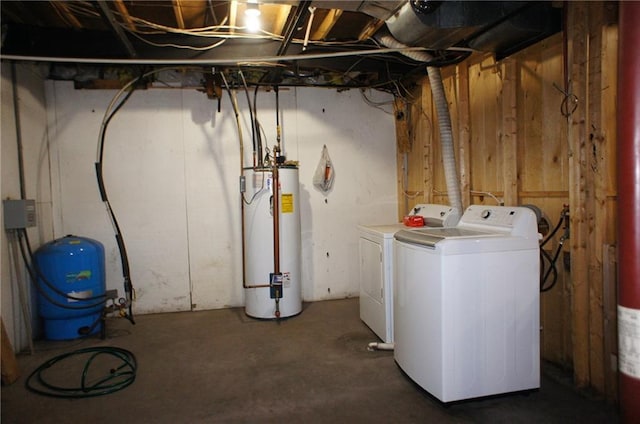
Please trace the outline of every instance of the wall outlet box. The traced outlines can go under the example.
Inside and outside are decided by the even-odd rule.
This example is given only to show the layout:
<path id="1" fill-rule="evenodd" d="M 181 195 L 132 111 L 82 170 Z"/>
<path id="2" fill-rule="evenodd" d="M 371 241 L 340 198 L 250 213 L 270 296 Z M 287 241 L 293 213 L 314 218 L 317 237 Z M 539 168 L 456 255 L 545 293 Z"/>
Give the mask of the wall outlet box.
<path id="1" fill-rule="evenodd" d="M 32 199 L 28 200 L 3 200 L 4 224 L 4 229 L 22 229 L 36 226 L 36 211 L 35 200 Z"/>

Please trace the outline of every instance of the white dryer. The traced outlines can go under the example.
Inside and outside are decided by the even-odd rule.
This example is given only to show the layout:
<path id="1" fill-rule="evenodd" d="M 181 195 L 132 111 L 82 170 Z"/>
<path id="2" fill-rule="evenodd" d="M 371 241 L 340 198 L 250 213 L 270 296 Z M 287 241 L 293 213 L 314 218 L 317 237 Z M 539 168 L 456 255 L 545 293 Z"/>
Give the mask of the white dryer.
<path id="1" fill-rule="evenodd" d="M 413 231 L 400 231 L 395 234 L 394 329 L 394 358 L 402 370 L 420 386 L 442 402 L 446 402 L 539 388 L 540 383 L 539 302 L 539 239 L 535 214 L 529 208 L 472 206 L 465 211 L 456 228 L 432 228 Z"/>
<path id="2" fill-rule="evenodd" d="M 374 332 L 382 340 L 386 343 L 393 343 L 393 332 L 393 237 L 395 233 L 403 229 L 413 230 L 425 227 L 408 227 L 403 224 L 388 224 L 390 225 L 358 226 L 359 231 L 360 307 L 360 317 Z M 460 215 L 455 208 L 446 205 L 426 204 L 418 204 L 410 211 L 409 215 L 415 215 L 424 217 L 425 226 L 454 226 L 459 219 Z"/>

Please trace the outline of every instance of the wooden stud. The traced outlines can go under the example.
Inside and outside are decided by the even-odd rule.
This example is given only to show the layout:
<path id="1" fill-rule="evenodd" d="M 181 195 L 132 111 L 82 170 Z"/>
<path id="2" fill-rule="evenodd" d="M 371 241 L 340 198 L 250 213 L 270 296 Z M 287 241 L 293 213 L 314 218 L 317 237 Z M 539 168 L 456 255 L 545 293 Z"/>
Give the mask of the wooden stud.
<path id="1" fill-rule="evenodd" d="M 464 61 L 456 66 L 457 93 L 458 113 L 458 138 L 459 140 L 458 157 L 462 204 L 464 209 L 471 204 L 470 188 L 471 170 L 471 139 L 469 93 L 469 69 L 468 62 Z"/>
<path id="2" fill-rule="evenodd" d="M 435 116 L 432 93 L 429 85 L 425 85 L 422 89 L 420 106 L 418 111 L 420 122 L 420 147 L 422 154 L 421 173 L 422 171 L 422 188 L 424 192 L 422 199 L 424 203 L 434 203 L 433 197 L 434 187 L 434 183 L 435 163 L 433 142 L 435 129 L 433 123 L 433 119 Z"/>
<path id="3" fill-rule="evenodd" d="M 587 6 L 581 2 L 568 2 L 567 6 L 568 10 L 568 21 L 569 57 L 571 80 L 571 92 L 578 100 L 578 107 L 569 117 L 568 135 L 570 148 L 569 157 L 569 176 L 571 237 L 570 242 L 572 289 L 572 329 L 574 382 L 579 387 L 588 387 L 590 380 L 590 360 L 589 337 L 590 333 L 589 302 L 588 234 L 589 230 L 588 201 L 590 185 L 588 167 L 588 146 L 586 125 L 587 113 L 587 67 L 589 46 L 586 28 L 587 16 Z"/>
<path id="4" fill-rule="evenodd" d="M 0 345 L 1 349 L 1 356 L 0 360 L 1 364 L 1 379 L 3 384 L 12 384 L 19 378 L 20 374 L 18 364 L 10 341 L 5 328 L 4 324 L 0 319 L 1 331 L 1 341 Z"/>
<path id="5" fill-rule="evenodd" d="M 502 127 L 503 153 L 502 157 L 503 179 L 504 194 L 503 199 L 505 205 L 519 205 L 518 190 L 519 186 L 518 175 L 517 126 L 517 99 L 516 90 L 517 70 L 515 60 L 507 60 L 503 63 L 502 80 Z"/>
<path id="6" fill-rule="evenodd" d="M 604 377 L 603 290 L 602 249 L 607 220 L 606 195 L 606 180 L 602 174 L 607 171 L 603 167 L 602 155 L 607 145 L 602 128 L 601 110 L 602 26 L 602 2 L 590 2 L 588 6 L 589 55 L 588 60 L 588 128 L 587 167 L 588 179 L 593 195 L 587 198 L 589 225 L 589 263 L 588 267 L 589 283 L 589 327 L 590 331 L 589 336 L 590 386 L 603 393 L 605 384 Z"/>

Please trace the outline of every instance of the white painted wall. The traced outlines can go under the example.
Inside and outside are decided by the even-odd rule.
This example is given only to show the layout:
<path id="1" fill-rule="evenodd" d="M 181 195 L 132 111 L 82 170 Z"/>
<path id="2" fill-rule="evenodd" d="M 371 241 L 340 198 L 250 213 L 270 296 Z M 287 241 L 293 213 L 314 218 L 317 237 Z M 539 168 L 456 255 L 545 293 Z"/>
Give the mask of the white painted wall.
<path id="1" fill-rule="evenodd" d="M 51 201 L 47 127 L 44 88 L 44 77 L 47 69 L 29 65 L 15 65 L 18 111 L 23 149 L 26 198 L 37 199 L 37 227 L 28 230 L 30 240 L 33 246 L 38 246 L 52 238 Z M 32 317 L 32 328 L 37 331 L 35 312 L 29 280 L 20 257 L 15 261 L 6 233 L 3 229 L 1 233 L 0 256 L 1 288 L 0 299 L 2 319 L 14 349 L 20 350 L 28 346 L 25 322 L 19 299 L 18 274 L 22 279 L 27 300 L 27 311 Z M 1 111 L 2 119 L 0 129 L 1 142 L 0 147 L 0 189 L 2 199 L 20 199 L 20 189 L 17 138 L 16 111 L 14 107 L 14 94 L 11 65 L 5 61 L 1 63 Z M 3 223 L 0 228 L 4 229 Z"/>
<path id="2" fill-rule="evenodd" d="M 137 298 L 134 309 L 138 313 L 220 308 L 243 305 L 240 223 L 239 171 L 240 167 L 238 139 L 234 115 L 227 94 L 223 98 L 221 114 L 216 112 L 217 103 L 196 90 L 152 89 L 137 91 L 111 122 L 106 137 L 104 172 L 108 194 L 126 241 Z M 389 223 L 396 221 L 396 172 L 394 119 L 391 115 L 366 105 L 358 90 L 340 92 L 317 88 L 280 89 L 282 140 L 288 159 L 300 161 L 302 241 L 302 290 L 304 299 L 310 301 L 358 295 L 357 225 Z M 94 170 L 98 134 L 103 114 L 116 91 L 102 90 L 75 90 L 70 82 L 48 81 L 46 87 L 48 126 L 51 150 L 51 182 L 53 190 L 53 223 L 56 237 L 72 234 L 95 238 L 105 245 L 107 260 L 107 285 L 123 294 L 119 256 L 110 222 L 98 192 Z M 334 189 L 326 197 L 312 186 L 312 176 L 325 143 L 336 168 Z M 258 97 L 258 114 L 270 147 L 275 144 L 275 97 L 273 93 L 259 92 Z M 238 93 L 242 115 L 247 165 L 251 151 L 250 123 L 244 93 Z M 391 100 L 390 95 L 369 91 L 368 96 L 378 100 Z"/>

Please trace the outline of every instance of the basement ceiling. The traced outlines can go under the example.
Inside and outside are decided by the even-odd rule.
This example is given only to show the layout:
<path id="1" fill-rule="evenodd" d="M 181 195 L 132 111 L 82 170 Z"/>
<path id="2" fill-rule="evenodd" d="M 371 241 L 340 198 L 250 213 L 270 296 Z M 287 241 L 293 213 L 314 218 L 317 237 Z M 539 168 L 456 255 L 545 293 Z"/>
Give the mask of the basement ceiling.
<path id="1" fill-rule="evenodd" d="M 331 86 L 336 87 L 372 87 L 392 91 L 397 90 L 397 82 L 425 74 L 425 63 L 414 59 L 401 46 L 428 53 L 432 67 L 458 63 L 474 51 L 492 52 L 500 59 L 560 30 L 562 10 L 553 2 L 495 1 L 350 1 L 176 0 L 154 1 L 99 0 L 91 1 L 9 1 L 0 1 L 2 28 L 2 58 L 8 60 L 30 60 L 51 63 L 52 76 L 85 81 L 104 79 L 106 70 L 116 67 L 147 69 L 160 66 L 195 66 L 205 75 L 226 69 L 244 69 L 250 84 Z M 245 11 L 258 8 L 260 30 L 249 29 Z M 381 34 L 393 37 L 399 43 L 391 46 L 381 44 Z"/>

